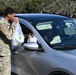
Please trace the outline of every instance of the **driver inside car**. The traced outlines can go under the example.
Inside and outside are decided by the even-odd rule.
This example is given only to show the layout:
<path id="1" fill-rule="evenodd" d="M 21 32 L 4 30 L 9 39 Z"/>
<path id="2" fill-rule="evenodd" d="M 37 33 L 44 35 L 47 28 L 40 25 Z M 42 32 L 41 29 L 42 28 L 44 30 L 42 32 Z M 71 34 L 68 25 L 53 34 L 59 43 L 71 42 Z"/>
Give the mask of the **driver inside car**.
<path id="1" fill-rule="evenodd" d="M 61 39 L 59 35 L 55 32 L 53 32 L 53 29 L 48 30 L 48 33 L 45 34 L 44 39 L 49 42 L 51 43 L 49 44 L 54 44 L 62 42 L 61 41 Z"/>

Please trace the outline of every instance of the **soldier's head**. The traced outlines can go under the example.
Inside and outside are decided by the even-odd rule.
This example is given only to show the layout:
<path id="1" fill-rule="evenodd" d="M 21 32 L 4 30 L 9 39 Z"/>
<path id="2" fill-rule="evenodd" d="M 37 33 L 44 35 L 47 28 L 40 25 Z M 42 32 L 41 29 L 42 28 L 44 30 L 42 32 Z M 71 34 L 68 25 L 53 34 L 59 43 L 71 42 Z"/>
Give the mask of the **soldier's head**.
<path id="1" fill-rule="evenodd" d="M 8 17 L 9 20 L 13 21 L 15 14 L 15 10 L 12 8 L 11 7 L 7 7 L 4 11 L 4 17 Z"/>

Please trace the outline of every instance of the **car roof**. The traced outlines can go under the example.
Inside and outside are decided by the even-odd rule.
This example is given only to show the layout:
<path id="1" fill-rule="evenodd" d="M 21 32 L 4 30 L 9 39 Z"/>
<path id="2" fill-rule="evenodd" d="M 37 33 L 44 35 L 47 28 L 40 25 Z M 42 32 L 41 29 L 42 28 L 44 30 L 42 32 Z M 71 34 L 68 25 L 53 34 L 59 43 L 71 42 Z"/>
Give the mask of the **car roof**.
<path id="1" fill-rule="evenodd" d="M 17 17 L 20 17 L 25 19 L 31 22 L 35 21 L 34 22 L 41 20 L 50 19 L 58 19 L 58 18 L 62 19 L 60 18 L 65 19 L 71 19 L 69 18 L 64 16 L 52 14 L 41 14 L 37 13 L 34 13 L 30 14 L 16 14 Z"/>

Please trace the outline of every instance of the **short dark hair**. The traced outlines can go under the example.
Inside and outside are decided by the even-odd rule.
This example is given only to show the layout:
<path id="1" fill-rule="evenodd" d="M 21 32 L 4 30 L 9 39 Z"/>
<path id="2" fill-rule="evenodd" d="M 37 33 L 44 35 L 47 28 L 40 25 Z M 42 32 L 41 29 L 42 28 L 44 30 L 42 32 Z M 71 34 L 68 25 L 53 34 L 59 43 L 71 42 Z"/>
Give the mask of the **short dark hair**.
<path id="1" fill-rule="evenodd" d="M 7 7 L 4 11 L 4 16 L 8 16 L 6 15 L 11 14 L 15 13 L 15 10 L 13 8 L 9 7 Z"/>

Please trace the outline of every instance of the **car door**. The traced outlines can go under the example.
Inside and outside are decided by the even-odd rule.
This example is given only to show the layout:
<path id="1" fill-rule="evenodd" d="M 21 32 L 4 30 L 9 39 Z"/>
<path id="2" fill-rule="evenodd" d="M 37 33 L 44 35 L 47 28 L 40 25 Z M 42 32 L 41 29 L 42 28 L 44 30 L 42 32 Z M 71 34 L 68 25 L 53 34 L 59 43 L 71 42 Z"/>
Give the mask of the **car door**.
<path id="1" fill-rule="evenodd" d="M 12 53 L 12 71 L 18 74 L 23 75 L 44 75 L 44 69 L 43 58 L 45 54 L 43 50 L 41 48 L 41 51 L 35 50 L 33 50 L 35 51 L 26 49 L 22 46 L 19 46 L 18 51 L 17 49 L 18 53 Z M 25 20 L 21 19 L 18 20 L 20 20 L 20 24 L 21 23 L 27 27 L 29 27 L 29 26 Z M 30 29 L 32 30 L 31 27 Z M 37 37 L 37 39 L 38 39 L 38 38 Z"/>

